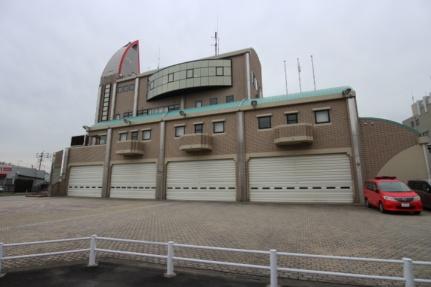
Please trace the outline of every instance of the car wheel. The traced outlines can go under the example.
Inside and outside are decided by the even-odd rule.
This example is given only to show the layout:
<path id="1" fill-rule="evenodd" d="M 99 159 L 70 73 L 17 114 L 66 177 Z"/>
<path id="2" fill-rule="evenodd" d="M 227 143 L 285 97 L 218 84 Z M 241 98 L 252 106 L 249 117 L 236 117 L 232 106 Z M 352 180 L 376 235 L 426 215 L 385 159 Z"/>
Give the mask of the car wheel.
<path id="1" fill-rule="evenodd" d="M 380 201 L 379 206 L 379 210 L 381 213 L 385 213 L 386 212 L 382 203 Z"/>
<path id="2" fill-rule="evenodd" d="M 371 208 L 371 206 L 367 198 L 365 198 L 365 205 L 367 208 Z"/>

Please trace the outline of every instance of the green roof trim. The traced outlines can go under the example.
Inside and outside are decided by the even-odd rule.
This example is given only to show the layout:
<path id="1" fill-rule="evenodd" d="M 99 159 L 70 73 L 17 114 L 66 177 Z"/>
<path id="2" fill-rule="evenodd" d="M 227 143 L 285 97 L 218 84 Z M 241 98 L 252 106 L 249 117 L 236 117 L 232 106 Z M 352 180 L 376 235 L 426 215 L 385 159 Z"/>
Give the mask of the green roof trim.
<path id="1" fill-rule="evenodd" d="M 387 122 L 387 123 L 396 125 L 406 129 L 410 131 L 411 132 L 415 133 L 416 135 L 420 136 L 420 134 L 417 130 L 410 127 L 401 123 L 395 121 L 382 118 L 368 117 L 361 117 L 358 119 L 363 120 L 367 120 L 380 121 Z"/>
<path id="2" fill-rule="evenodd" d="M 287 103 L 304 99 L 316 97 L 321 97 L 341 94 L 346 90 L 352 88 L 348 86 L 340 86 L 342 87 L 337 87 L 312 91 L 306 91 L 299 93 L 294 93 L 286 95 L 282 95 L 266 97 L 254 99 L 244 99 L 240 101 L 212 105 L 208 105 L 196 108 L 188 108 L 181 111 L 187 114 L 195 114 L 219 111 L 228 110 L 234 110 L 251 105 L 251 101 L 257 101 L 258 105 L 261 105 L 277 103 Z M 126 118 L 133 124 L 136 124 L 155 121 L 159 121 L 163 119 L 175 118 L 180 116 L 180 110 L 152 114 L 150 115 L 144 115 Z M 90 127 L 92 128 L 97 129 L 120 125 L 124 123 L 123 119 L 118 120 L 114 120 L 99 122 Z"/>

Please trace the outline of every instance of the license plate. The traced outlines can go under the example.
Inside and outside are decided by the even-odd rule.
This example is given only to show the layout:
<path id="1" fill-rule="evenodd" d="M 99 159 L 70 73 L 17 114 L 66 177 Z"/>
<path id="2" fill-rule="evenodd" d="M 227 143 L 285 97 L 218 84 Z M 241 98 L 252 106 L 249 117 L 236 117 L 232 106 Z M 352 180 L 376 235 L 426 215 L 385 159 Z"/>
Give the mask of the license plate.
<path id="1" fill-rule="evenodd" d="M 410 203 L 401 203 L 401 207 L 410 207 Z"/>

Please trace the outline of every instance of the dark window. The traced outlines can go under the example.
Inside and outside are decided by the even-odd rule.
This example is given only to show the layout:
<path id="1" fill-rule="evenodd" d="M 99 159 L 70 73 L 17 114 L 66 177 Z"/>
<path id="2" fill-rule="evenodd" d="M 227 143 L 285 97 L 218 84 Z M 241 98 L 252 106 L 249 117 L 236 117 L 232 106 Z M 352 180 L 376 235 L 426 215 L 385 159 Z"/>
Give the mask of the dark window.
<path id="1" fill-rule="evenodd" d="M 261 116 L 263 117 L 258 117 L 258 128 L 261 129 L 266 129 L 271 128 L 271 116 Z"/>
<path id="2" fill-rule="evenodd" d="M 213 125 L 213 133 L 224 133 L 225 129 L 224 128 L 224 122 L 222 121 L 220 122 L 214 122 Z"/>
<path id="3" fill-rule="evenodd" d="M 194 76 L 194 70 L 192 69 L 187 69 L 186 72 L 186 78 L 193 78 Z"/>
<path id="4" fill-rule="evenodd" d="M 210 105 L 214 105 L 218 103 L 218 99 L 214 97 L 215 98 L 211 98 L 209 99 L 209 103 Z"/>
<path id="5" fill-rule="evenodd" d="M 146 109 L 142 109 L 144 110 L 138 110 L 137 113 L 138 117 L 140 115 L 144 115 L 148 114 L 148 110 Z"/>
<path id="6" fill-rule="evenodd" d="M 292 113 L 290 114 L 286 114 L 286 123 L 289 124 L 294 124 L 298 123 L 298 113 Z"/>
<path id="7" fill-rule="evenodd" d="M 319 110 L 314 112 L 315 114 L 315 123 L 317 124 L 326 123 L 330 123 L 330 115 L 329 110 Z"/>
<path id="8" fill-rule="evenodd" d="M 168 111 L 173 111 L 181 109 L 180 108 L 180 106 L 178 105 L 172 105 L 168 106 Z"/>
<path id="9" fill-rule="evenodd" d="M 176 127 L 175 128 L 175 137 L 180 137 L 184 135 L 185 133 L 185 126 L 178 126 Z"/>
<path id="10" fill-rule="evenodd" d="M 233 102 L 234 102 L 234 96 L 232 95 L 228 95 L 230 96 L 226 96 L 226 103 Z"/>
<path id="11" fill-rule="evenodd" d="M 128 137 L 128 133 L 126 132 L 124 133 L 120 133 L 119 136 L 119 141 L 127 141 Z"/>
<path id="12" fill-rule="evenodd" d="M 123 114 L 123 118 L 131 117 L 133 114 L 132 112 L 124 112 Z"/>
<path id="13" fill-rule="evenodd" d="M 139 132 L 138 131 L 134 131 L 132 132 L 131 133 L 131 140 L 138 140 L 139 138 Z"/>
<path id="14" fill-rule="evenodd" d="M 145 140 L 150 140 L 151 138 L 151 130 L 144 130 L 142 133 L 142 139 Z"/>
<path id="15" fill-rule="evenodd" d="M 195 102 L 195 107 L 202 107 L 202 100 L 198 100 L 196 101 Z"/>
<path id="16" fill-rule="evenodd" d="M 413 120 L 411 123 L 411 127 L 413 127 L 414 129 L 415 125 Z"/>
<path id="17" fill-rule="evenodd" d="M 419 126 L 420 124 L 419 119 L 416 119 L 415 122 L 416 126 Z"/>
<path id="18" fill-rule="evenodd" d="M 195 133 L 203 133 L 203 124 L 199 123 L 201 124 L 195 124 L 194 127 Z"/>
<path id="19" fill-rule="evenodd" d="M 173 82 L 174 80 L 174 73 L 169 73 L 168 76 L 168 82 Z"/>
<path id="20" fill-rule="evenodd" d="M 219 66 L 217 67 L 216 68 L 216 76 L 223 76 L 224 74 L 224 67 L 220 66 Z"/>

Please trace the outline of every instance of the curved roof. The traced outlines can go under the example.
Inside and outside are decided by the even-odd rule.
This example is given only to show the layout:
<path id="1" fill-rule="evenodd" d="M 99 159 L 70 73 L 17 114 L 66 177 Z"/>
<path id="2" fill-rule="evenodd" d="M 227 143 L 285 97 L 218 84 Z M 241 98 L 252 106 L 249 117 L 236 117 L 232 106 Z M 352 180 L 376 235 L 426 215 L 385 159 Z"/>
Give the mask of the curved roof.
<path id="1" fill-rule="evenodd" d="M 102 78 L 114 75 L 128 76 L 134 73 L 139 74 L 140 73 L 139 62 L 139 41 L 137 40 L 133 42 L 130 42 L 124 46 L 119 49 L 111 58 L 106 65 L 104 69 L 102 74 Z"/>

